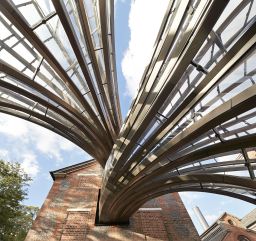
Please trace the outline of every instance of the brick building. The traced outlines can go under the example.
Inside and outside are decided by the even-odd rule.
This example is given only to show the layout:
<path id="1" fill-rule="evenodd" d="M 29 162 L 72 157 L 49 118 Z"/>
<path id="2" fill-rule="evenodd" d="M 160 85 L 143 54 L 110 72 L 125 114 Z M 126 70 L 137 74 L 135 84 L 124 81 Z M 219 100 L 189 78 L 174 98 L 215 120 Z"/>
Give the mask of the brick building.
<path id="1" fill-rule="evenodd" d="M 95 225 L 97 209 L 97 203 L 99 192 L 101 185 L 101 175 L 102 169 L 96 161 L 92 160 L 51 172 L 54 182 L 50 191 L 32 227 L 27 236 L 26 241 L 80 241 L 89 240 L 93 241 L 100 240 L 111 240 L 118 241 L 133 240 L 138 241 L 143 240 L 154 241 L 158 240 L 187 241 L 195 241 L 200 240 L 196 230 L 178 194 L 179 193 L 169 194 L 154 199 L 144 204 L 130 219 L 130 223 L 126 225 L 105 226 Z"/>
<path id="2" fill-rule="evenodd" d="M 244 224 L 243 219 L 241 220 L 231 214 L 225 213 L 218 218 L 216 222 L 211 225 L 200 237 L 201 237 L 202 241 L 256 241 L 256 232 L 252 230 L 247 228 Z M 255 211 L 251 213 L 255 215 Z M 254 219 L 255 221 L 255 217 L 254 215 Z"/>
<path id="3" fill-rule="evenodd" d="M 256 207 L 255 209 L 246 215 L 241 219 L 241 221 L 245 228 L 252 230 L 256 232 Z"/>

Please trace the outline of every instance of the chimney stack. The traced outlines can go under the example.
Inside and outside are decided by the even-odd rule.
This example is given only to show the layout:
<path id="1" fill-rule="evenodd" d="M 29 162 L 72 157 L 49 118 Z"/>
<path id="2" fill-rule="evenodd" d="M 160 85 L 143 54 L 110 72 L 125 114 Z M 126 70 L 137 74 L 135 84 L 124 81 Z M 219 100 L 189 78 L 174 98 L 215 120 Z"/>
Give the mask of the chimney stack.
<path id="1" fill-rule="evenodd" d="M 200 209 L 198 208 L 200 207 L 195 206 L 193 209 L 194 213 L 195 213 L 200 223 L 203 228 L 204 231 L 208 229 L 209 228 L 209 224 L 207 222 Z"/>

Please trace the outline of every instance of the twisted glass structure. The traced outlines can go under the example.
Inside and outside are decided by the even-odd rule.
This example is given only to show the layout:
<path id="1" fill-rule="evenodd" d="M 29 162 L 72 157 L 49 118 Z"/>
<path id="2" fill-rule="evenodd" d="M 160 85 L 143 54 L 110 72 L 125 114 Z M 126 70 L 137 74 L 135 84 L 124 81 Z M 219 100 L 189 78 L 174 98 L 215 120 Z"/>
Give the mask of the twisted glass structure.
<path id="1" fill-rule="evenodd" d="M 256 184 L 255 180 L 256 160 L 256 60 L 255 56 L 256 30 L 256 2 L 252 0 L 237 1 L 199 0 L 174 0 L 169 3 L 158 34 L 151 59 L 145 70 L 140 83 L 140 87 L 122 127 L 115 63 L 114 20 L 114 0 L 89 0 L 15 1 L 1 0 L 0 5 L 0 111 L 26 119 L 52 130 L 75 143 L 99 161 L 103 168 L 103 182 L 99 205 L 99 219 L 103 223 L 126 222 L 133 213 L 144 203 L 153 198 L 170 192 L 193 191 L 215 193 L 233 197 L 256 204 Z"/>

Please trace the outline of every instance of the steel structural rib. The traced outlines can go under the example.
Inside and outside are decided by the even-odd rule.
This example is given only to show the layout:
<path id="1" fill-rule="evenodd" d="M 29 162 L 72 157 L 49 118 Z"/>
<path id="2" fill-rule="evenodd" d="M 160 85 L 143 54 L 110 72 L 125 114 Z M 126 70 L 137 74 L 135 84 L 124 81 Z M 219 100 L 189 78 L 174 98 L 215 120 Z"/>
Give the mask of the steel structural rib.
<path id="1" fill-rule="evenodd" d="M 165 185 L 171 183 L 172 178 L 176 178 L 177 181 L 184 174 L 192 175 L 195 174 L 207 174 L 227 172 L 232 171 L 233 168 L 236 171 L 246 170 L 245 161 L 243 160 L 225 161 L 225 162 L 206 164 L 202 167 L 198 166 L 190 167 L 189 164 L 197 160 L 203 160 L 206 158 L 211 158 L 223 156 L 226 153 L 233 153 L 241 148 L 251 147 L 255 147 L 256 136 L 254 135 L 237 139 L 228 141 L 203 148 L 183 156 L 179 157 L 171 162 L 153 171 L 148 171 L 145 175 L 137 176 L 127 185 L 123 187 L 111 209 L 118 212 L 122 207 L 126 207 L 131 203 L 131 199 L 137 201 L 139 198 L 133 195 L 143 196 L 146 200 L 150 196 L 150 192 L 154 192 L 161 189 Z M 206 188 L 216 188 L 216 185 L 204 186 L 200 180 L 185 184 L 185 188 L 197 188 L 197 190 L 202 191 Z M 238 182 L 232 184 L 244 189 L 240 186 L 250 180 L 243 178 Z M 186 165 L 187 168 L 177 173 L 176 169 Z M 255 197 L 249 199 L 251 203 L 255 202 Z M 209 177 L 208 182 L 211 183 L 215 183 Z M 228 188 L 226 185 L 225 187 L 219 188 L 224 190 Z M 143 193 L 148 189 L 149 192 L 144 195 Z M 242 197 L 246 198 L 246 195 L 238 194 Z M 179 184 L 176 188 L 182 189 Z M 253 185 L 255 185 L 255 181 L 251 180 Z M 225 176 L 223 176 L 223 185 L 224 183 Z M 256 162 L 251 160 L 251 164 Z M 215 170 L 217 166 L 220 170 Z M 202 181 L 206 182 L 207 178 Z M 254 191 L 251 187 L 252 193 Z M 192 187 L 189 187 L 190 183 Z M 130 214 L 132 213 L 130 209 Z"/>
<path id="2" fill-rule="evenodd" d="M 11 113 L 16 116 L 20 116 L 22 112 L 31 112 L 30 116 L 37 116 L 36 124 L 42 120 L 47 123 L 54 122 L 54 131 L 64 136 L 73 135 L 69 139 L 81 147 L 100 162 L 104 166 L 120 128 L 121 122 L 121 116 L 116 77 L 115 61 L 113 57 L 115 48 L 111 33 L 113 33 L 113 1 L 103 1 L 107 3 L 103 7 L 99 2 L 67 1 L 52 1 L 53 7 L 46 7 L 43 2 L 35 0 L 21 4 L 15 4 L 11 1 L 5 0 L 0 2 L 0 15 L 1 27 L 10 33 L 0 40 L 0 54 L 1 99 L 11 105 L 1 107 L 0 111 Z M 37 18 L 29 16 L 31 10 Z M 34 94 L 33 98 L 27 95 L 30 91 Z M 99 9 L 104 12 L 99 14 Z M 26 119 L 31 121 L 30 117 Z"/>
<path id="3" fill-rule="evenodd" d="M 0 39 L 0 111 L 15 116 L 22 118 L 47 128 L 68 139 L 92 155 L 105 168 L 100 200 L 100 222 L 124 222 L 145 202 L 153 198 L 170 192 L 185 191 L 200 191 L 230 196 L 255 204 L 256 133 L 256 69 L 255 65 L 256 23 L 256 4 L 251 0 L 238 1 L 198 0 L 173 0 L 168 5 L 156 41 L 152 57 L 142 77 L 139 91 L 131 106 L 130 112 L 121 129 L 121 116 L 116 75 L 114 39 L 114 1 L 88 0 L 51 1 L 48 7 L 41 1 L 34 0 L 15 5 L 12 1 L 4 0 L 0 2 L 0 21 L 3 35 Z M 33 18 L 28 15 L 30 11 L 34 12 Z"/>
<path id="4" fill-rule="evenodd" d="M 102 222 L 124 222 L 145 202 L 155 197 L 169 192 L 184 191 L 190 190 L 215 193 L 235 197 L 256 204 L 255 194 L 255 166 L 256 154 L 255 150 L 256 98 L 255 78 L 256 70 L 254 63 L 256 48 L 256 7 L 252 0 L 238 2 L 234 1 L 225 2 L 213 1 L 174 1 L 169 5 L 158 35 L 153 56 L 142 78 L 139 91 L 132 105 L 130 112 L 122 128 L 119 138 L 115 144 L 105 168 L 105 173 L 100 202 L 100 218 Z"/>
<path id="5" fill-rule="evenodd" d="M 256 26 L 256 24 L 252 24 L 246 33 L 230 50 L 226 55 L 207 75 L 194 89 L 186 98 L 174 111 L 169 119 L 154 133 L 150 139 L 143 144 L 143 148 L 140 149 L 129 162 L 125 163 L 124 167 L 122 167 L 125 171 L 125 166 L 129 166 L 130 161 L 136 162 L 140 160 L 141 155 L 146 156 L 144 155 L 155 146 L 158 142 L 160 140 L 177 125 L 178 122 L 188 113 L 192 106 L 194 106 L 203 98 L 207 91 L 211 89 L 221 77 L 226 75 L 230 72 L 245 59 L 248 54 L 252 52 L 255 45 L 252 41 L 249 45 L 244 45 L 244 43 L 254 37 L 254 29 Z M 237 87 L 237 83 L 235 83 L 230 87 L 230 91 L 231 90 Z M 238 83 L 242 80 L 239 78 Z"/>

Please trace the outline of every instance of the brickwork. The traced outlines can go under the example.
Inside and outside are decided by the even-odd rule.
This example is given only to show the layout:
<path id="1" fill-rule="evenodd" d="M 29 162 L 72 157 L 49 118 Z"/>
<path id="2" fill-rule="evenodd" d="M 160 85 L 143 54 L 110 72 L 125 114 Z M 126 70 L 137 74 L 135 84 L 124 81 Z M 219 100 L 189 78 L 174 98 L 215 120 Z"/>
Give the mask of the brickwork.
<path id="1" fill-rule="evenodd" d="M 256 241 L 256 232 L 252 230 L 246 229 L 246 227 L 242 224 L 241 220 L 234 216 L 230 214 L 226 213 L 224 213 L 221 217 L 206 230 L 201 236 L 202 240 L 207 241 Z"/>
<path id="2" fill-rule="evenodd" d="M 130 225 L 125 227 L 117 226 L 95 226 L 95 218 L 98 196 L 98 192 L 101 186 L 101 170 L 99 165 L 95 162 L 91 162 L 90 164 L 86 164 L 83 168 L 69 170 L 65 169 L 61 175 L 56 173 L 54 183 L 32 227 L 27 236 L 26 241 L 95 241 L 99 240 L 110 241 L 128 241 L 133 240 L 138 241 L 143 240 L 154 241 L 158 240 L 187 241 L 199 240 L 199 237 L 178 194 L 169 194 L 149 201 L 130 218 Z"/>
<path id="3" fill-rule="evenodd" d="M 160 240 L 168 240 L 167 230 L 166 229 L 162 215 L 162 211 L 137 211 L 133 216 L 131 220 L 131 225 L 134 231 L 138 233 L 145 234 L 146 237 L 151 238 L 149 237 L 154 238 Z"/>
<path id="4" fill-rule="evenodd" d="M 226 235 L 221 241 L 239 241 L 243 239 L 238 239 L 242 236 L 243 237 L 250 241 L 256 241 L 256 236 L 255 232 L 238 227 L 229 225 L 226 225 L 226 230 L 228 230 L 227 234 Z"/>
<path id="5" fill-rule="evenodd" d="M 61 236 L 61 241 L 68 241 L 85 240 L 89 228 L 88 221 L 89 217 L 90 219 L 90 213 L 81 211 L 81 212 L 72 211 L 67 213 L 67 217 L 63 228 L 63 232 Z"/>

